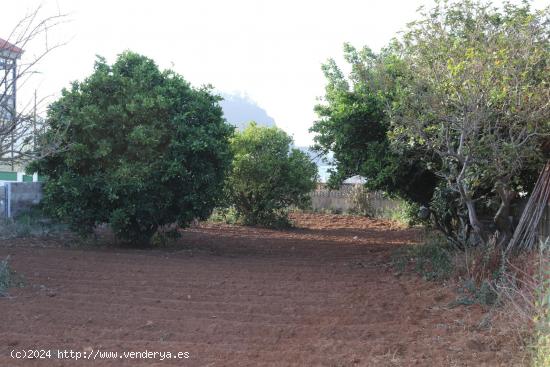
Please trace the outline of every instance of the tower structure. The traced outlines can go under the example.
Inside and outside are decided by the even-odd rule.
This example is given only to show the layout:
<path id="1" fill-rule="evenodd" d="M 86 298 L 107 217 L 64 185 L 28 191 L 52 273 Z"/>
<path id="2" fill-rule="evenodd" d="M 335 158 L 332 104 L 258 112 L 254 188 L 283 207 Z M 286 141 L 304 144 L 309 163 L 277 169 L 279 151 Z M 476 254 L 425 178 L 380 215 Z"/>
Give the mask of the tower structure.
<path id="1" fill-rule="evenodd" d="M 13 159 L 13 149 L 15 142 L 13 135 L 13 131 L 15 127 L 17 115 L 17 81 L 18 77 L 17 64 L 23 52 L 22 49 L 5 40 L 0 38 L 0 134 L 3 141 L 2 146 L 11 145 L 11 154 Z M 6 145 L 6 139 L 12 140 Z"/>

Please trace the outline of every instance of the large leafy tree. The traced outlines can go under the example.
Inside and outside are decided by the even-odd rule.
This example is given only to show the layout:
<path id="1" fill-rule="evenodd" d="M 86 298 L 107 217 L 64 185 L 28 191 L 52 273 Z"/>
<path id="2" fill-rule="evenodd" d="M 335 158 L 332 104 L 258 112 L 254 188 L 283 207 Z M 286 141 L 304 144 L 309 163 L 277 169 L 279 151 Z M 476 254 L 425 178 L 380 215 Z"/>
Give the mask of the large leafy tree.
<path id="1" fill-rule="evenodd" d="M 517 6 L 505 3 L 502 9 L 472 1 L 452 3 L 440 2 L 417 22 L 413 23 L 400 41 L 394 45 L 405 67 L 397 108 L 393 108 L 391 136 L 395 144 L 412 146 L 434 155 L 433 171 L 444 180 L 445 188 L 454 195 L 467 214 L 465 226 L 473 229 L 479 240 L 487 241 L 491 233 L 480 218 L 480 209 L 491 213 L 491 202 L 496 201 L 497 205 L 492 214 L 502 244 L 509 239 L 512 229 L 509 218 L 511 205 L 519 191 L 527 189 L 533 177 L 530 173 L 538 168 L 542 156 L 541 139 L 550 132 L 550 34 L 548 9 L 533 12 L 527 2 Z"/>
<path id="2" fill-rule="evenodd" d="M 310 193 L 315 187 L 317 175 L 317 167 L 303 151 L 291 148 L 292 138 L 279 128 L 273 127 L 261 127 L 252 122 L 244 131 L 235 133 L 231 141 L 231 149 L 234 156 L 231 171 L 228 177 L 226 186 L 230 204 L 234 206 L 239 217 L 245 224 L 273 226 L 283 225 L 287 223 L 286 210 L 289 206 L 306 207 L 310 201 Z"/>
<path id="3" fill-rule="evenodd" d="M 367 178 L 367 188 L 381 190 L 398 195 L 413 202 L 428 205 L 437 182 L 436 176 L 427 169 L 421 152 L 404 144 L 393 150 L 387 135 L 390 123 L 388 108 L 396 102 L 398 82 L 403 76 L 401 70 L 401 61 L 387 49 L 377 56 L 368 47 L 358 50 L 347 43 L 344 47 L 344 57 L 351 70 L 350 74 L 346 77 L 334 60 L 329 60 L 322 68 L 327 82 L 324 99 L 314 108 L 319 118 L 310 130 L 316 134 L 314 149 L 323 154 L 332 153 L 335 169 L 330 178 L 331 186 L 337 186 L 345 179 L 354 175 L 361 175 Z"/>
<path id="4" fill-rule="evenodd" d="M 182 77 L 171 71 L 160 71 L 152 60 L 131 52 L 122 53 L 111 67 L 101 58 L 96 62 L 93 74 L 81 82 L 74 82 L 69 90 L 64 90 L 61 98 L 50 106 L 47 121 L 51 131 L 65 131 L 61 138 L 66 149 L 33 163 L 34 168 L 46 177 L 43 205 L 50 213 L 69 222 L 74 230 L 84 234 L 90 233 L 97 224 L 109 223 L 117 236 L 123 240 L 147 242 L 159 227 L 176 222 L 183 227 L 195 218 L 207 218 L 222 191 L 225 174 L 231 162 L 229 143 L 232 128 L 225 123 L 216 97 L 206 88 L 194 89 Z"/>

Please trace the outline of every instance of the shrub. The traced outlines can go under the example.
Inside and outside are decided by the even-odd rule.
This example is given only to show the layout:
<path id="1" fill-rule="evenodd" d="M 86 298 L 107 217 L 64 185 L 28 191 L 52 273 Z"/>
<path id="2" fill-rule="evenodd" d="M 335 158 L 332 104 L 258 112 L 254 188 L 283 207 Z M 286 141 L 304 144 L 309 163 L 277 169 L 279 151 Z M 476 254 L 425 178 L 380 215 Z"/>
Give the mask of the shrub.
<path id="1" fill-rule="evenodd" d="M 368 195 L 369 190 L 362 185 L 355 185 L 351 190 L 349 194 L 349 199 L 351 202 L 351 206 L 350 213 L 353 214 L 362 215 L 370 217 L 375 217 L 377 214 L 375 208 L 373 208 L 372 203 Z"/>
<path id="2" fill-rule="evenodd" d="M 120 240 L 147 243 L 159 227 L 176 222 L 181 226 L 187 226 L 194 218 L 206 219 L 220 196 L 226 172 L 230 164 L 229 138 L 233 128 L 226 124 L 217 98 L 206 88 L 194 89 L 180 76 L 171 71 L 160 71 L 152 60 L 131 52 L 124 52 L 111 67 L 102 59 L 97 60 L 93 74 L 82 82 L 73 82 L 71 90 L 64 90 L 61 98 L 49 107 L 47 123 L 49 127 L 45 139 L 58 141 L 64 148 L 52 155 L 35 162 L 29 169 L 39 172 L 46 177 L 43 202 L 49 213 L 68 222 L 73 230 L 85 235 L 91 234 L 95 226 L 107 222 Z"/>
<path id="3" fill-rule="evenodd" d="M 219 222 L 229 224 L 235 224 L 238 222 L 237 217 L 236 210 L 232 207 L 225 208 L 221 207 L 223 208 L 215 208 L 212 213 L 208 220 L 211 222 Z"/>
<path id="4" fill-rule="evenodd" d="M 181 236 L 177 228 L 172 226 L 160 228 L 156 232 L 152 237 L 150 241 L 153 246 L 160 247 L 164 247 L 172 245 L 176 243 L 176 242 Z"/>
<path id="5" fill-rule="evenodd" d="M 501 300 L 508 306 L 505 315 L 517 329 L 517 333 L 529 346 L 528 350 L 531 354 L 531 366 L 536 367 L 550 366 L 550 240 L 548 239 L 539 245 L 539 253 L 525 253 L 507 259 L 505 269 L 495 287 Z"/>
<path id="6" fill-rule="evenodd" d="M 450 307 L 454 307 L 460 305 L 467 305 L 478 304 L 488 306 L 495 304 L 498 300 L 499 297 L 491 281 L 489 280 L 484 280 L 478 285 L 473 279 L 465 279 L 458 290 L 459 295 L 456 300 L 449 304 Z"/>
<path id="7" fill-rule="evenodd" d="M 455 268 L 454 261 L 454 255 L 451 248 L 447 244 L 446 240 L 440 236 L 433 234 L 429 234 L 424 243 L 412 246 L 402 247 L 395 251 L 392 257 L 392 265 L 399 273 L 403 272 L 411 263 L 414 267 L 414 271 L 427 280 L 439 281 L 448 279 L 453 275 Z"/>
<path id="8" fill-rule="evenodd" d="M 230 204 L 234 206 L 237 216 L 245 225 L 263 225 L 273 227 L 279 227 L 288 225 L 288 209 L 292 206 L 303 208 L 309 206 L 311 198 L 309 194 L 315 187 L 317 175 L 317 167 L 306 154 L 297 149 L 291 149 L 292 139 L 282 130 L 275 127 L 269 128 L 258 126 L 252 122 L 244 131 L 236 133 L 231 140 L 231 147 L 234 157 L 230 175 L 227 181 L 226 186 Z"/>
<path id="9" fill-rule="evenodd" d="M 349 197 L 351 205 L 350 213 L 375 218 L 383 218 L 398 222 L 403 225 L 410 226 L 425 222 L 420 219 L 418 215 L 420 208 L 418 204 L 404 200 L 394 195 L 382 194 L 383 200 L 387 200 L 389 204 L 383 205 L 376 205 L 376 201 L 381 199 L 376 197 L 380 193 L 371 191 L 366 187 L 362 185 L 356 185 L 350 190 Z"/>
<path id="10" fill-rule="evenodd" d="M 11 268 L 9 264 L 9 255 L 8 257 L 0 261 L 0 297 L 7 296 L 7 291 L 10 287 L 19 286 L 23 286 L 23 279 L 14 272 Z"/>
<path id="11" fill-rule="evenodd" d="M 67 229 L 66 225 L 52 220 L 46 216 L 40 206 L 34 206 L 29 210 L 22 213 L 15 218 L 6 219 L 0 221 L 0 239 L 5 239 L 27 237 L 40 237 L 54 235 L 62 235 L 66 234 Z"/>
<path id="12" fill-rule="evenodd" d="M 444 280 L 450 278 L 454 269 L 451 251 L 446 245 L 446 241 L 441 241 L 439 238 L 435 237 L 427 240 L 427 242 L 421 245 L 414 247 L 413 254 L 415 261 L 415 269 L 425 280 Z"/>
<path id="13" fill-rule="evenodd" d="M 422 219 L 420 219 L 418 214 L 420 209 L 419 205 L 415 203 L 403 200 L 399 200 L 399 204 L 395 208 L 390 210 L 386 215 L 386 217 L 394 221 L 396 221 L 404 225 L 409 226 L 425 223 Z"/>

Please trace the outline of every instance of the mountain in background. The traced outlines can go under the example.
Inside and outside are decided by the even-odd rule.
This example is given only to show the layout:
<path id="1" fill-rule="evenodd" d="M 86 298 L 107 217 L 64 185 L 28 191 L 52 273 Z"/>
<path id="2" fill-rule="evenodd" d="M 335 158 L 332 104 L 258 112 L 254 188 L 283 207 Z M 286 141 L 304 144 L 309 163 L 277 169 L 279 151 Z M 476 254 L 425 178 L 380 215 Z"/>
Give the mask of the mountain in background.
<path id="1" fill-rule="evenodd" d="M 246 95 L 222 93 L 219 95 L 224 99 L 219 103 L 223 110 L 224 116 L 231 125 L 236 126 L 238 130 L 243 130 L 247 126 L 249 122 L 254 121 L 261 126 L 272 127 L 276 126 L 274 119 L 268 115 L 266 111 Z M 319 153 L 312 151 L 309 147 L 299 146 L 294 146 L 308 155 L 311 160 L 317 164 L 320 182 L 327 182 L 329 175 L 328 170 L 334 167 L 328 162 L 333 158 L 331 153 L 327 157 L 319 155 Z"/>
<path id="2" fill-rule="evenodd" d="M 228 123 L 237 127 L 237 129 L 242 130 L 247 126 L 250 121 L 255 121 L 258 125 L 270 127 L 276 126 L 274 119 L 268 115 L 266 111 L 255 102 L 245 95 L 221 93 L 223 99 L 220 103 L 225 117 Z"/>

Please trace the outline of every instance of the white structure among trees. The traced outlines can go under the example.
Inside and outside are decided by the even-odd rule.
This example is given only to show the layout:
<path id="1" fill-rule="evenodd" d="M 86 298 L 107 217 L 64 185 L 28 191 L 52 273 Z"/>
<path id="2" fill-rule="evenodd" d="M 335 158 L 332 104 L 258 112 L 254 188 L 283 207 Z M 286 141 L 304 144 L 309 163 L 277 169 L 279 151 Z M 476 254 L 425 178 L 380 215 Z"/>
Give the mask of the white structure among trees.
<path id="1" fill-rule="evenodd" d="M 6 150 L 2 149 L 2 159 L 13 158 L 15 139 L 14 123 L 17 118 L 16 102 L 17 80 L 17 63 L 21 56 L 23 50 L 5 40 L 0 38 L 0 146 L 10 148 Z"/>

